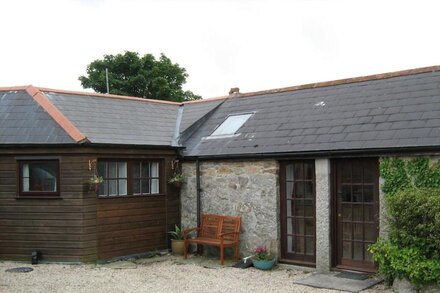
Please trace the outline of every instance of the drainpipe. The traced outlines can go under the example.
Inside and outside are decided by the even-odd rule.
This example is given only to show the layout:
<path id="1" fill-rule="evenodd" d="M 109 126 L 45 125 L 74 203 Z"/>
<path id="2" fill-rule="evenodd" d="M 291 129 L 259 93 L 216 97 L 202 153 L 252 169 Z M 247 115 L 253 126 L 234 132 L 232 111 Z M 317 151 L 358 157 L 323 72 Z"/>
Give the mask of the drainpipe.
<path id="1" fill-rule="evenodd" d="M 196 189 L 197 207 L 197 227 L 200 227 L 201 221 L 200 222 L 201 212 L 201 190 L 202 192 L 200 185 L 200 162 L 198 158 L 196 161 Z"/>

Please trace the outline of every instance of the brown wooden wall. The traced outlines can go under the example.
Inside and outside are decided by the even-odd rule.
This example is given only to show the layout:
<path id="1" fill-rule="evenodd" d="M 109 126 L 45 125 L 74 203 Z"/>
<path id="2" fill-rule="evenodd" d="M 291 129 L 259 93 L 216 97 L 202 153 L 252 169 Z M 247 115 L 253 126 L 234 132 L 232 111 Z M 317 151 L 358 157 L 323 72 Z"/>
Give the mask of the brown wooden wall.
<path id="1" fill-rule="evenodd" d="M 23 260 L 30 260 L 31 250 L 42 250 L 44 260 L 57 261 L 93 261 L 99 258 L 104 259 L 168 247 L 168 238 L 166 232 L 172 228 L 175 223 L 180 224 L 179 202 L 178 191 L 170 189 L 165 182 L 170 174 L 170 163 L 175 153 L 171 150 L 109 149 L 76 148 L 72 149 L 15 149 L 1 150 L 0 157 L 0 259 Z M 97 198 L 96 193 L 89 190 L 87 182 L 91 175 L 89 168 L 89 161 L 98 158 L 154 158 L 163 160 L 165 168 L 163 194 L 149 197 Z M 30 157 L 35 156 L 57 156 L 60 161 L 60 197 L 51 199 L 45 198 L 23 198 L 17 197 L 18 180 L 16 156 Z"/>

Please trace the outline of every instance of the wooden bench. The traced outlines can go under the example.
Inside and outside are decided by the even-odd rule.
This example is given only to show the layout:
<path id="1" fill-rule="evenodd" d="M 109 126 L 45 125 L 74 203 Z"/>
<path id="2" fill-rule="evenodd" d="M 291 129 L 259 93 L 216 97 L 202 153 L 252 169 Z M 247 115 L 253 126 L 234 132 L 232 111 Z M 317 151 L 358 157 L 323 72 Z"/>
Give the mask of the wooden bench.
<path id="1" fill-rule="evenodd" d="M 184 258 L 186 259 L 189 244 L 216 246 L 220 248 L 220 257 L 221 265 L 224 265 L 224 248 L 229 247 L 234 247 L 234 256 L 237 261 L 239 258 L 239 243 L 241 219 L 240 217 L 227 216 L 210 214 L 203 214 L 201 217 L 201 226 L 196 228 L 184 229 Z M 189 234 L 197 230 L 197 234 L 195 238 L 189 238 Z"/>

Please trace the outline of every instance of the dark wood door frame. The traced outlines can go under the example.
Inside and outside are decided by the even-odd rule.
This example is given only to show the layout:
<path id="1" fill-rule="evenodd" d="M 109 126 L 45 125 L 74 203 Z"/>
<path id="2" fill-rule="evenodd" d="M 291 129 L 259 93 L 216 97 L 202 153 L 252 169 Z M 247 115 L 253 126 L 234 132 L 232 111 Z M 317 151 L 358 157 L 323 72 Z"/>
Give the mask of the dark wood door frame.
<path id="1" fill-rule="evenodd" d="M 285 161 L 280 161 L 279 179 L 280 185 L 280 213 L 281 247 L 281 262 L 310 266 L 314 267 L 316 259 L 316 189 L 315 166 L 314 160 L 287 160 Z M 288 207 L 286 201 L 296 202 L 298 199 L 304 206 L 306 200 L 313 200 L 313 208 L 312 206 L 314 224 L 313 243 L 313 255 L 306 255 L 306 253 L 301 254 L 301 253 L 296 254 L 288 251 L 288 237 L 287 218 L 294 218 L 294 215 L 288 216 L 287 211 Z M 286 190 L 286 166 L 290 163 L 305 164 L 311 164 L 308 166 L 312 166 L 312 177 L 313 185 L 312 189 L 313 197 L 309 198 L 297 199 L 288 197 Z M 312 238 L 306 231 L 302 238 Z M 303 221 L 305 221 L 305 212 L 303 209 L 304 217 Z M 299 236 L 290 236 L 294 238 Z M 308 183 L 311 180 L 307 179 Z M 289 207 L 292 208 L 293 204 Z M 305 170 L 301 171 L 305 173 Z M 298 234 L 295 231 L 294 234 Z M 296 184 L 292 182 L 293 185 Z"/>
<path id="2" fill-rule="evenodd" d="M 340 243 L 341 239 L 338 239 L 342 233 L 340 227 L 338 227 L 338 194 L 338 163 L 346 161 L 353 161 L 351 162 L 367 160 L 375 161 L 376 167 L 373 174 L 375 183 L 374 198 L 374 210 L 378 213 L 375 214 L 377 227 L 377 234 L 378 232 L 379 220 L 378 216 L 379 208 L 379 173 L 378 158 L 354 158 L 350 159 L 331 159 L 331 209 L 330 213 L 331 217 L 331 246 L 332 244 L 331 252 L 332 268 L 334 269 L 351 270 L 369 272 L 376 272 L 378 267 L 374 264 L 370 266 L 358 266 L 355 261 L 353 265 L 341 265 L 340 261 L 342 254 L 342 247 L 340 247 Z"/>

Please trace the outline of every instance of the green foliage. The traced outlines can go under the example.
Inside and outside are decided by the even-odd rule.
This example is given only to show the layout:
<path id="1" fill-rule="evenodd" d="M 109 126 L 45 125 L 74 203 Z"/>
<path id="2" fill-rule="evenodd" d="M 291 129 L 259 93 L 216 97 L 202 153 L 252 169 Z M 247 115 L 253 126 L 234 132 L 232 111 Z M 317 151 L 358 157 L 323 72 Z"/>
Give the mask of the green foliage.
<path id="1" fill-rule="evenodd" d="M 182 230 L 176 225 L 175 224 L 175 229 L 174 231 L 170 231 L 168 232 L 172 237 L 174 239 L 178 240 L 182 240 L 184 239 L 184 235 Z"/>
<path id="2" fill-rule="evenodd" d="M 369 247 L 369 251 L 373 253 L 373 258 L 379 265 L 379 273 L 383 275 L 388 283 L 392 283 L 394 278 L 407 278 L 413 283 L 418 285 L 433 284 L 440 285 L 440 163 L 431 164 L 428 158 L 418 158 L 405 160 L 396 158 L 386 158 L 381 160 L 380 171 L 384 181 L 382 188 L 386 196 L 387 212 L 390 228 L 389 240 L 380 240 Z"/>
<path id="3" fill-rule="evenodd" d="M 383 192 L 387 195 L 392 195 L 398 191 L 401 190 L 412 187 L 421 188 L 440 188 L 440 164 L 436 163 L 431 165 L 428 158 L 417 158 L 410 160 L 405 160 L 397 158 L 385 158 L 381 160 L 380 171 L 381 176 L 384 180 L 382 187 Z"/>
<path id="4" fill-rule="evenodd" d="M 169 100 L 178 102 L 192 100 L 201 99 L 201 97 L 196 95 L 190 91 L 184 91 L 181 86 L 185 83 L 188 76 L 185 69 L 177 64 L 173 64 L 169 58 L 162 54 L 158 61 L 152 54 L 147 54 L 141 57 L 135 52 L 126 51 L 125 54 L 109 55 L 104 55 L 104 58 L 95 60 L 87 66 L 87 75 L 78 77 L 81 83 L 84 88 L 91 88 L 100 93 L 106 93 L 107 89 L 106 84 L 105 69 L 108 68 L 110 93 L 114 94 L 132 96 L 153 99 Z"/>
<path id="5" fill-rule="evenodd" d="M 400 247 L 409 247 L 416 248 L 428 258 L 440 255 L 440 189 L 429 189 L 425 188 L 421 189 L 412 188 L 396 192 L 393 196 L 387 197 L 387 208 L 390 226 L 390 239 Z"/>
<path id="6" fill-rule="evenodd" d="M 395 277 L 400 279 L 407 278 L 413 283 L 418 285 L 431 284 L 436 284 L 440 286 L 440 258 L 427 258 L 419 249 L 412 247 L 400 247 L 388 241 L 380 240 L 369 247 L 369 251 L 373 254 L 373 260 L 379 264 L 379 273 L 384 277 L 386 282 L 391 285 Z"/>
<path id="7" fill-rule="evenodd" d="M 168 183 L 172 184 L 179 183 L 183 183 L 185 178 L 181 173 L 178 172 L 174 174 L 168 179 Z"/>

